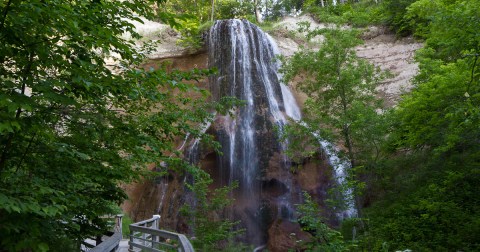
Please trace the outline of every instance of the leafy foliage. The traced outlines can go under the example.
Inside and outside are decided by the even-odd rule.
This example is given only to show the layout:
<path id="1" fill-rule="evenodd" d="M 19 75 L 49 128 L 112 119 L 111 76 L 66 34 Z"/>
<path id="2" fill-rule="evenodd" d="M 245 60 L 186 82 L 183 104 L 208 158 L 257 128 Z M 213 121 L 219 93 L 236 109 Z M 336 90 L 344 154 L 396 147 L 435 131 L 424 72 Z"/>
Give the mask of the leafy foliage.
<path id="1" fill-rule="evenodd" d="M 479 245 L 476 238 L 478 215 L 476 208 L 480 199 L 475 193 L 478 189 L 479 174 L 477 161 L 472 162 L 473 158 L 466 154 L 458 154 L 454 156 L 432 158 L 427 154 L 414 156 L 410 155 L 403 157 L 403 164 L 410 164 L 402 167 L 391 166 L 389 171 L 385 172 L 389 179 L 383 179 L 392 182 L 386 186 L 389 191 L 386 196 L 364 212 L 370 217 L 368 235 L 362 236 L 362 247 L 367 250 L 378 251 L 387 244 L 390 249 L 400 250 L 409 249 L 424 251 L 443 251 L 460 250 L 473 251 L 478 250 Z M 396 159 L 395 165 L 400 164 L 402 160 Z"/>
<path id="2" fill-rule="evenodd" d="M 190 84 L 184 84 L 184 80 L 193 81 L 210 73 L 209 71 L 173 72 L 168 75 L 164 69 L 150 70 L 133 69 L 143 61 L 143 55 L 136 50 L 133 43 L 120 37 L 125 32 L 131 33 L 133 38 L 139 38 L 129 20 L 139 20 L 137 14 L 151 19 L 159 16 L 167 23 L 176 23 L 169 14 L 154 13 L 148 2 L 114 1 L 85 1 L 34 0 L 30 1 L 5 1 L 0 4 L 2 15 L 0 19 L 0 89 L 0 245 L 9 251 L 31 250 L 36 251 L 56 250 L 55 243 L 64 240 L 78 240 L 104 232 L 108 225 L 98 216 L 110 213 L 112 206 L 120 203 L 127 197 L 120 186 L 148 173 L 144 167 L 150 163 L 171 162 L 178 158 L 174 143 L 175 137 L 190 134 L 200 137 L 201 133 L 195 126 L 211 119 L 210 112 L 214 106 L 206 102 L 208 93 L 202 91 L 199 100 L 193 100 L 188 92 L 199 92 Z M 120 69 L 109 67 L 106 60 L 114 57 Z"/>
<path id="3" fill-rule="evenodd" d="M 222 250 L 224 243 L 231 240 L 244 231 L 238 230 L 234 231 L 234 227 L 239 223 L 231 220 L 215 217 L 215 215 L 224 211 L 226 207 L 232 205 L 234 200 L 229 197 L 229 193 L 239 185 L 235 184 L 213 190 L 209 190 L 209 185 L 213 182 L 208 173 L 200 170 L 194 173 L 194 180 L 193 184 L 187 185 L 195 196 L 195 203 L 193 206 L 185 205 L 180 212 L 189 217 L 191 227 L 195 232 L 195 239 L 191 241 L 196 249 L 202 251 Z"/>
<path id="4" fill-rule="evenodd" d="M 357 31 L 353 30 L 327 29 L 321 29 L 309 32 L 307 37 L 311 38 L 320 35 L 325 36 L 321 48 L 317 51 L 305 49 L 297 53 L 288 61 L 283 70 L 287 81 L 297 76 L 302 78 L 297 87 L 309 96 L 305 103 L 305 120 L 313 132 L 321 132 L 322 138 L 333 141 L 342 141 L 346 148 L 346 155 L 353 165 L 362 158 L 370 156 L 362 154 L 362 151 L 378 149 L 378 145 L 382 137 L 374 133 L 381 129 L 380 115 L 376 111 L 380 104 L 376 99 L 374 89 L 381 78 L 377 69 L 365 60 L 357 57 L 352 47 L 362 42 L 357 38 Z"/>
<path id="5" fill-rule="evenodd" d="M 385 18 L 383 11 L 383 5 L 377 4 L 372 1 L 346 1 L 342 4 L 332 5 L 331 3 L 327 4 L 325 0 L 323 6 L 317 1 L 304 1 L 303 6 L 304 11 L 312 14 L 315 19 L 322 23 L 345 24 L 351 25 L 355 27 L 365 27 L 372 24 L 381 24 L 384 22 Z"/>
<path id="6" fill-rule="evenodd" d="M 463 57 L 467 54 L 478 53 L 480 46 L 480 40 L 478 33 L 477 25 L 480 20 L 480 1 L 476 0 L 468 1 L 435 1 L 435 2 L 420 0 L 410 5 L 407 9 L 406 16 L 415 28 L 416 35 L 424 37 L 428 48 L 434 49 L 434 54 L 429 55 L 428 57 L 440 59 L 450 62 Z"/>
<path id="7" fill-rule="evenodd" d="M 215 16 L 216 19 L 224 19 L 239 18 L 237 19 L 244 18 L 251 20 L 249 21 L 254 21 L 254 9 L 255 7 L 253 1 L 242 1 L 226 0 L 218 1 Z"/>
<path id="8" fill-rule="evenodd" d="M 381 190 L 385 193 L 366 211 L 371 216 L 369 234 L 364 237 L 362 246 L 368 250 L 380 250 L 385 244 L 392 249 L 411 249 L 421 251 L 475 251 L 479 249 L 477 224 L 480 218 L 477 208 L 480 198 L 476 193 L 479 189 L 479 146 L 480 132 L 478 127 L 479 121 L 479 94 L 480 88 L 478 60 L 479 48 L 478 32 L 468 20 L 475 20 L 479 18 L 478 1 L 424 1 L 420 0 L 411 4 L 407 9 L 407 17 L 421 22 L 412 23 L 414 30 L 425 37 L 426 45 L 417 54 L 420 70 L 414 81 L 415 89 L 404 97 L 392 114 L 393 122 L 388 148 L 393 152 L 390 161 L 372 171 L 379 180 L 375 184 L 377 190 Z"/>
<path id="9" fill-rule="evenodd" d="M 362 191 L 363 185 L 355 176 L 365 169 L 370 169 L 376 166 L 383 152 L 382 147 L 387 129 L 386 118 L 380 111 L 380 102 L 375 95 L 375 89 L 382 77 L 382 73 L 366 60 L 357 57 L 353 47 L 361 43 L 356 30 L 342 30 L 338 29 L 322 29 L 311 31 L 307 34 L 308 39 L 319 35 L 323 35 L 322 45 L 318 51 L 309 50 L 305 49 L 297 53 L 285 64 L 283 71 L 287 80 L 297 79 L 297 88 L 309 95 L 304 105 L 304 125 L 296 125 L 289 128 L 289 132 L 293 131 L 296 136 L 303 137 L 303 143 L 310 138 L 304 136 L 319 133 L 322 138 L 332 142 L 341 143 L 345 148 L 339 152 L 341 157 L 347 159 L 351 164 L 350 168 L 346 173 L 350 176 L 343 185 L 338 186 L 340 191 L 354 190 L 357 195 Z M 304 211 L 310 211 L 310 213 L 300 219 L 312 225 L 311 229 L 316 229 L 319 233 L 335 234 L 313 214 L 315 208 L 312 204 L 307 208 L 299 207 Z M 320 251 L 345 251 L 346 247 L 341 236 L 324 238 L 316 241 L 316 246 L 325 246 Z M 288 151 L 295 156 L 309 154 L 308 149 L 295 147 L 295 149 L 306 150 L 306 152 Z M 336 240 L 339 244 L 320 245 L 332 239 Z M 294 144 L 298 142 L 293 139 Z"/>
<path id="10" fill-rule="evenodd" d="M 411 4 L 417 0 L 385 0 L 384 4 L 385 8 L 386 16 L 386 21 L 390 28 L 395 31 L 402 36 L 406 36 L 412 34 L 414 29 L 411 24 L 405 16 L 407 12 L 407 7 Z"/>
<path id="11" fill-rule="evenodd" d="M 198 0 L 194 1 L 180 0 L 174 1 L 167 1 L 162 4 L 162 8 L 170 12 L 178 15 L 180 19 L 179 22 L 181 25 L 178 30 L 182 37 L 179 41 L 179 44 L 191 50 L 198 50 L 204 45 L 203 36 L 204 32 L 213 25 L 213 21 L 217 19 L 244 18 L 250 18 L 250 20 L 254 20 L 253 16 L 254 12 L 254 4 L 250 1 L 221 0 L 215 1 Z"/>
<path id="12" fill-rule="evenodd" d="M 325 222 L 320 215 L 320 208 L 312 199 L 310 195 L 306 192 L 304 194 L 305 202 L 297 206 L 297 210 L 299 215 L 298 221 L 301 225 L 303 230 L 313 234 L 314 240 L 307 243 L 308 249 L 314 251 L 330 251 L 334 252 L 345 251 L 349 251 L 356 245 L 345 242 L 341 233 L 329 227 Z"/>

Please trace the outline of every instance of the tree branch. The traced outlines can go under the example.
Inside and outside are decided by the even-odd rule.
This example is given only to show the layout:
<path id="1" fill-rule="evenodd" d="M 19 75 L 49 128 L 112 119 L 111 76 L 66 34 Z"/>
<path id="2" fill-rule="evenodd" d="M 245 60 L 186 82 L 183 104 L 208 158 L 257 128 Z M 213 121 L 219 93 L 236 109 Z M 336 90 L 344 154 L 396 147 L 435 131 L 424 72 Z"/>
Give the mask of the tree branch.
<path id="1" fill-rule="evenodd" d="M 12 2 L 12 0 L 9 0 L 6 5 L 4 9 L 3 14 L 2 20 L 0 24 L 0 33 L 3 30 L 7 15 L 8 15 L 8 12 Z"/>
<path id="2" fill-rule="evenodd" d="M 0 173 L 4 170 L 8 156 L 8 152 L 12 144 L 13 138 L 15 134 L 14 133 L 10 133 L 4 147 L 2 154 L 0 158 Z M 27 66 L 25 68 L 22 78 L 22 83 L 21 94 L 23 95 L 25 94 L 26 84 L 28 77 L 33 65 L 34 56 L 34 52 L 30 52 Z M 22 112 L 22 108 L 20 107 L 19 107 L 16 112 L 15 119 L 19 118 Z"/>
<path id="3" fill-rule="evenodd" d="M 31 146 L 37 134 L 36 131 L 30 140 L 26 149 L 25 150 L 23 155 L 22 156 L 22 157 L 17 166 L 16 170 L 17 172 L 19 168 L 20 170 L 21 165 L 27 154 L 30 149 Z"/>
<path id="4" fill-rule="evenodd" d="M 476 66 L 477 61 L 479 56 L 479 54 L 475 54 L 475 58 L 472 68 L 471 75 L 471 79 L 469 83 L 468 84 L 467 89 L 467 93 L 469 92 L 471 84 L 473 83 L 474 78 L 474 74 Z"/>

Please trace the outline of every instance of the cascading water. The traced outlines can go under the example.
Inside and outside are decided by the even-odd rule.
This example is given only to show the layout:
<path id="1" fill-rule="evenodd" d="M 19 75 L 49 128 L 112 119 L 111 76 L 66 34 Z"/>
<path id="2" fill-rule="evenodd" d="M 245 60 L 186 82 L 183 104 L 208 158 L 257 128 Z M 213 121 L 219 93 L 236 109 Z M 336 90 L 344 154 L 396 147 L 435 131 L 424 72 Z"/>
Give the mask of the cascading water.
<path id="1" fill-rule="evenodd" d="M 319 141 L 320 145 L 327 155 L 329 160 L 330 165 L 334 168 L 334 175 L 338 184 L 343 185 L 347 176 L 346 171 L 350 166 L 348 161 L 340 159 L 338 155 L 338 149 L 329 142 L 322 139 L 318 133 L 313 134 Z M 287 86 L 282 83 L 280 83 L 282 89 L 282 93 L 285 106 L 286 114 L 295 121 L 298 122 L 304 126 L 309 126 L 304 124 L 304 122 L 300 122 L 301 118 L 300 110 L 294 97 L 292 93 Z M 344 197 L 346 207 L 345 210 L 338 212 L 337 215 L 340 219 L 348 218 L 357 216 L 357 211 L 354 204 L 353 195 L 351 188 L 346 188 L 343 194 L 343 199 Z M 272 39 L 273 50 L 275 55 L 279 55 L 280 54 L 276 44 Z M 282 80 L 282 77 L 279 73 L 278 76 L 279 80 Z M 277 65 L 277 70 L 281 67 Z M 279 64 L 278 60 L 275 64 Z"/>
<path id="2" fill-rule="evenodd" d="M 217 141 L 221 143 L 223 155 L 217 156 L 216 165 L 219 174 L 220 184 L 226 185 L 237 181 L 240 187 L 234 192 L 235 206 L 229 216 L 241 221 L 246 230 L 245 240 L 250 244 L 263 245 L 267 239 L 267 228 L 275 219 L 293 219 L 293 204 L 301 202 L 301 187 L 293 182 L 290 170 L 290 163 L 284 152 L 287 144 L 279 142 L 279 134 L 288 122 L 287 117 L 297 121 L 301 120 L 301 113 L 291 92 L 281 81 L 281 77 L 278 73 L 279 63 L 275 59 L 278 50 L 272 39 L 257 27 L 245 20 L 220 20 L 215 23 L 210 31 L 208 39 L 209 66 L 217 69 L 217 74 L 209 79 L 210 89 L 216 101 L 225 96 L 235 97 L 245 102 L 244 106 L 234 109 L 231 115 L 223 116 L 217 115 L 214 125 Z M 342 183 L 344 167 L 335 167 L 337 181 Z M 327 150 L 331 165 L 335 165 L 336 156 Z M 349 215 L 353 213 L 347 211 L 341 215 Z"/>
<path id="3" fill-rule="evenodd" d="M 261 196 L 262 190 L 267 183 L 271 188 L 274 183 L 281 192 L 274 200 L 280 215 L 287 218 L 291 216 L 291 205 L 288 199 L 291 185 L 287 176 L 280 182 L 266 178 L 265 171 L 275 157 L 282 163 L 278 169 L 284 170 L 288 169 L 288 162 L 283 153 L 285 146 L 279 142 L 277 132 L 282 130 L 287 122 L 287 115 L 292 116 L 294 109 L 286 110 L 284 104 L 285 90 L 289 89 L 281 85 L 278 74 L 278 66 L 274 63 L 275 57 L 274 48 L 271 38 L 257 27 L 245 20 L 224 20 L 216 22 L 210 31 L 209 40 L 209 65 L 218 69 L 218 74 L 209 80 L 212 92 L 215 98 L 219 99 L 224 96 L 232 96 L 244 101 L 244 105 L 234 111 L 234 116 L 225 116 L 217 120 L 222 129 L 217 132 L 217 139 L 222 145 L 223 154 L 218 161 L 222 175 L 222 180 L 231 183 L 238 180 L 239 189 L 235 196 L 237 204 L 245 207 L 233 214 L 242 220 L 247 228 L 247 238 L 250 243 L 259 244 L 265 241 L 266 228 L 264 224 L 270 217 L 265 208 L 272 208 L 270 201 L 266 207 L 265 201 Z M 290 99 L 294 96 L 286 96 Z M 299 112 L 297 107 L 297 117 Z"/>

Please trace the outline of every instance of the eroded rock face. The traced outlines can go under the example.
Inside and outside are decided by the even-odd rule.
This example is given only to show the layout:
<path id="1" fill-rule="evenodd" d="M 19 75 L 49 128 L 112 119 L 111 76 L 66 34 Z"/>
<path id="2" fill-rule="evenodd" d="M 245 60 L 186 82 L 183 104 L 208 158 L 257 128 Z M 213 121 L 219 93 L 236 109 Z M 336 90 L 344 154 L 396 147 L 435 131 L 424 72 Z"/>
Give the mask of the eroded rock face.
<path id="1" fill-rule="evenodd" d="M 267 245 L 268 251 L 276 252 L 291 251 L 304 251 L 306 248 L 304 243 L 311 241 L 312 235 L 302 230 L 298 223 L 285 220 L 275 220 L 271 225 L 268 230 L 268 234 L 269 238 Z"/>
<path id="2" fill-rule="evenodd" d="M 166 176 L 159 177 L 154 180 L 145 180 L 139 183 L 126 186 L 126 190 L 129 198 L 130 199 L 123 203 L 122 208 L 134 221 L 139 221 L 150 218 L 154 215 L 161 215 L 160 226 L 165 229 L 187 234 L 191 232 L 186 220 L 179 214 L 181 207 L 193 197 L 192 195 L 187 193 L 185 189 L 185 175 L 171 171 Z M 167 71 L 174 69 L 185 71 L 189 71 L 195 68 L 202 69 L 206 69 L 208 64 L 206 51 L 198 51 L 197 53 L 176 55 L 164 54 L 160 57 L 152 58 L 143 66 L 146 69 L 166 66 Z M 195 83 L 199 87 L 204 88 L 208 88 L 208 80 L 206 78 Z M 184 139 L 176 139 L 176 145 L 181 146 Z M 153 166 L 149 166 L 150 171 L 156 168 Z"/>
<path id="3" fill-rule="evenodd" d="M 135 189 L 130 191 L 130 200 L 134 203 L 130 206 L 124 206 L 134 221 L 139 221 L 151 218 L 155 214 L 161 215 L 160 226 L 164 229 L 176 231 L 182 233 L 189 233 L 190 231 L 186 221 L 179 213 L 181 208 L 188 199 L 188 195 L 185 190 L 184 183 L 184 176 L 179 175 L 172 172 L 164 176 L 159 177 L 152 181 L 145 181 L 135 186 Z"/>
<path id="4" fill-rule="evenodd" d="M 362 36 L 365 43 L 355 48 L 358 56 L 367 60 L 383 70 L 391 72 L 392 76 L 382 82 L 376 89 L 379 93 L 379 97 L 385 99 L 385 106 L 395 106 L 400 99 L 402 94 L 409 91 L 412 87 L 412 78 L 418 73 L 418 65 L 414 59 L 415 52 L 424 45 L 418 42 L 411 37 L 398 39 L 396 35 L 384 27 L 371 26 L 364 29 Z M 298 17 L 286 17 L 275 25 L 275 30 L 272 35 L 276 40 L 282 54 L 287 57 L 292 55 L 296 52 L 303 46 L 316 50 L 321 44 L 321 37 L 313 43 L 306 43 L 305 32 L 298 32 L 300 22 L 309 22 L 311 29 L 335 27 L 331 25 L 319 23 L 309 16 L 300 16 Z M 295 95 L 301 107 L 308 95 L 297 91 Z M 348 29 L 351 27 L 345 26 L 341 29 Z M 291 84 L 295 88 L 295 80 Z"/>

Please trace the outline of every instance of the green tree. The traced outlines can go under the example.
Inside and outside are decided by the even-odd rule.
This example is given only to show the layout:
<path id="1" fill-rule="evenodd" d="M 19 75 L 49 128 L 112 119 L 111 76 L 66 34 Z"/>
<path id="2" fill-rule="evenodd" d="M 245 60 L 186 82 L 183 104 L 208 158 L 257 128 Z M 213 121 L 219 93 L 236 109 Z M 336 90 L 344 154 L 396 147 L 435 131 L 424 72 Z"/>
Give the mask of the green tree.
<path id="1" fill-rule="evenodd" d="M 238 185 L 235 183 L 229 186 L 218 188 L 212 191 L 208 186 L 214 182 L 209 174 L 203 171 L 194 172 L 194 182 L 186 186 L 195 194 L 195 201 L 194 205 L 185 205 L 181 210 L 182 214 L 188 217 L 191 226 L 195 233 L 195 238 L 192 242 L 195 248 L 201 251 L 219 251 L 223 249 L 227 242 L 232 241 L 237 235 L 241 234 L 244 230 L 234 230 L 239 221 L 228 220 L 218 216 L 223 214 L 226 209 L 234 203 L 234 199 L 230 198 L 231 191 L 235 189 Z M 240 244 L 235 245 L 240 247 Z"/>
<path id="2" fill-rule="evenodd" d="M 324 23 L 347 24 L 356 27 L 365 27 L 372 24 L 382 24 L 385 20 L 385 9 L 384 4 L 379 4 L 375 1 L 371 0 L 353 1 L 335 1 L 339 4 L 333 4 L 333 1 L 327 1 L 307 0 L 302 2 L 301 1 L 302 10 L 311 14 L 317 20 Z"/>
<path id="3" fill-rule="evenodd" d="M 421 0 L 411 5 L 409 9 L 409 15 L 427 15 L 430 20 L 427 27 L 430 32 L 426 34 L 426 47 L 417 53 L 417 60 L 420 66 L 420 72 L 415 79 L 416 89 L 404 99 L 397 110 L 401 125 L 403 138 L 408 147 L 414 148 L 425 146 L 440 153 L 461 147 L 467 143 L 466 150 L 470 150 L 470 145 L 475 146 L 478 138 L 478 129 L 474 125 L 478 119 L 478 98 L 480 89 L 479 85 L 478 60 L 480 56 L 480 33 L 476 27 L 476 20 L 480 20 L 480 1 L 440 1 L 433 5 L 428 1 Z"/>
<path id="4" fill-rule="evenodd" d="M 477 224 L 480 219 L 480 214 L 475 206 L 480 203 L 480 197 L 475 193 L 480 189 L 479 156 L 480 151 L 478 144 L 480 133 L 478 126 L 480 122 L 478 76 L 467 93 L 471 77 L 471 67 L 474 60 L 469 58 L 443 65 L 437 60 L 423 60 L 424 64 L 429 62 L 428 68 L 437 67 L 435 74 L 430 75 L 428 82 L 419 83 L 417 88 L 402 101 L 394 112 L 395 124 L 390 136 L 390 146 L 394 151 L 391 157 L 391 163 L 374 171 L 378 179 L 372 187 L 377 190 L 377 195 L 382 191 L 387 193 L 367 211 L 370 218 L 370 238 L 375 237 L 369 246 L 380 247 L 380 244 L 387 243 L 391 249 L 409 249 L 425 251 L 478 250 L 479 246 L 476 235 L 479 231 Z"/>
<path id="5" fill-rule="evenodd" d="M 179 40 L 179 44 L 191 50 L 198 50 L 204 46 L 204 34 L 216 20 L 220 19 L 243 18 L 254 20 L 253 16 L 254 12 L 254 4 L 250 1 L 224 0 L 209 1 L 205 0 L 198 0 L 194 1 L 186 0 L 176 0 L 174 1 L 165 1 L 162 5 L 162 9 L 175 14 L 181 25 L 177 29 L 181 35 L 181 39 Z"/>
<path id="6" fill-rule="evenodd" d="M 296 77 L 300 77 L 297 87 L 309 96 L 305 103 L 304 114 L 304 119 L 313 132 L 320 132 L 322 138 L 335 142 L 341 142 L 345 147 L 345 155 L 351 163 L 352 167 L 368 161 L 371 153 L 376 152 L 373 156 L 379 156 L 379 145 L 383 136 L 378 133 L 382 127 L 381 116 L 376 110 L 380 108 L 380 103 L 375 97 L 375 88 L 378 84 L 380 76 L 378 70 L 364 59 L 357 57 L 353 47 L 361 43 L 356 30 L 327 29 L 320 29 L 309 32 L 308 37 L 312 38 L 319 35 L 323 35 L 324 39 L 318 51 L 305 49 L 297 53 L 288 61 L 283 70 L 287 81 L 291 80 Z"/>
<path id="7" fill-rule="evenodd" d="M 77 240 L 102 233 L 107 225 L 98 217 L 111 212 L 111 206 L 121 203 L 126 196 L 120 185 L 145 174 L 145 164 L 175 161 L 181 155 L 175 151 L 174 139 L 189 134 L 200 137 L 201 133 L 195 126 L 209 120 L 212 107 L 207 101 L 206 92 L 197 100 L 193 100 L 187 91 L 195 91 L 192 84 L 183 84 L 182 80 L 194 80 L 210 72 L 193 71 L 188 73 L 175 72 L 168 74 L 163 69 L 147 71 L 137 68 L 144 58 L 132 41 L 122 39 L 121 35 L 127 32 L 138 38 L 130 21 L 142 16 L 151 19 L 160 17 L 164 22 L 175 24 L 174 18 L 166 13 L 155 13 L 151 7 L 154 1 L 86 1 L 42 0 L 21 1 L 9 0 L 0 2 L 0 149 L 0 245 L 3 251 L 41 251 L 54 250 L 57 242 L 67 240 Z M 117 68 L 108 66 L 106 59 L 116 56 Z"/>
<path id="8" fill-rule="evenodd" d="M 419 0 L 407 7 L 406 19 L 408 19 L 414 28 L 417 35 L 425 38 L 426 47 L 434 49 L 434 53 L 427 56 L 433 58 L 440 59 L 444 61 L 451 62 L 464 57 L 470 54 L 469 58 L 480 51 L 480 40 L 478 33 L 477 25 L 480 20 L 480 1 L 476 0 L 467 1 L 457 0 L 427 1 L 423 0 Z"/>
<path id="9" fill-rule="evenodd" d="M 414 29 L 411 24 L 405 16 L 407 12 L 407 7 L 411 4 L 417 0 L 385 0 L 384 3 L 386 15 L 386 22 L 390 28 L 394 30 L 398 34 L 402 36 L 406 36 L 412 34 Z"/>
<path id="10" fill-rule="evenodd" d="M 354 46 L 361 43 L 356 30 L 344 30 L 338 29 L 321 29 L 308 32 L 307 39 L 322 35 L 320 48 L 316 51 L 304 49 L 294 55 L 287 63 L 283 69 L 286 80 L 297 79 L 297 88 L 309 95 L 304 104 L 304 116 L 303 120 L 307 128 L 293 125 L 293 131 L 300 131 L 303 135 L 307 129 L 312 134 L 318 133 L 323 139 L 341 146 L 339 153 L 340 158 L 350 161 L 350 167 L 346 167 L 344 183 L 333 189 L 344 193 L 339 194 L 352 198 L 338 200 L 334 200 L 336 194 L 332 194 L 330 201 L 338 208 L 346 207 L 342 202 L 355 202 L 358 213 L 362 214 L 361 208 L 363 204 L 359 196 L 363 190 L 364 184 L 360 179 L 365 169 L 371 169 L 378 164 L 382 154 L 382 145 L 384 141 L 387 127 L 384 115 L 381 111 L 381 102 L 376 97 L 375 88 L 379 83 L 383 74 L 370 63 L 356 56 Z M 360 218 L 358 223 L 363 229 L 364 223 Z"/>
<path id="11" fill-rule="evenodd" d="M 376 182 L 377 189 L 383 191 L 383 196 L 370 208 L 366 210 L 370 217 L 370 235 L 365 238 L 367 250 L 376 250 L 386 243 L 390 249 L 411 249 L 421 251 L 477 251 L 480 247 L 478 240 L 480 213 L 477 209 L 480 199 L 478 194 L 480 178 L 479 174 L 480 152 L 479 144 L 480 136 L 479 124 L 480 116 L 480 79 L 478 63 L 480 43 L 476 22 L 480 17 L 479 1 L 427 1 L 419 0 L 409 6 L 407 15 L 417 21 L 414 25 L 415 31 L 421 31 L 425 39 L 425 47 L 417 53 L 416 58 L 419 63 L 420 70 L 414 81 L 414 89 L 404 97 L 392 114 L 394 123 L 389 136 L 389 149 L 393 151 L 389 163 L 374 171 L 380 179 Z"/>
<path id="12" fill-rule="evenodd" d="M 341 233 L 329 227 L 321 216 L 319 206 L 315 203 L 307 192 L 304 193 L 305 202 L 297 206 L 297 210 L 299 215 L 298 220 L 303 230 L 312 234 L 313 234 L 313 240 L 306 243 L 308 250 L 311 251 L 329 251 L 333 252 L 350 251 L 355 245 L 344 241 L 344 239 Z"/>

